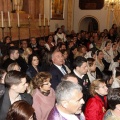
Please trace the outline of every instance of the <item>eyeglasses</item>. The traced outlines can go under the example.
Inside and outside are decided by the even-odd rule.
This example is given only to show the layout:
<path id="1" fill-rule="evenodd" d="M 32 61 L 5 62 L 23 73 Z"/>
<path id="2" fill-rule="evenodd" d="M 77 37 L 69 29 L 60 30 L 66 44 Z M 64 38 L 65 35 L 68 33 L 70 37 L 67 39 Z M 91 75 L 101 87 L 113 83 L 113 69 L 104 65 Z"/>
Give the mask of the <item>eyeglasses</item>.
<path id="1" fill-rule="evenodd" d="M 49 82 L 47 83 L 43 83 L 43 85 L 50 85 L 52 83 Z"/>

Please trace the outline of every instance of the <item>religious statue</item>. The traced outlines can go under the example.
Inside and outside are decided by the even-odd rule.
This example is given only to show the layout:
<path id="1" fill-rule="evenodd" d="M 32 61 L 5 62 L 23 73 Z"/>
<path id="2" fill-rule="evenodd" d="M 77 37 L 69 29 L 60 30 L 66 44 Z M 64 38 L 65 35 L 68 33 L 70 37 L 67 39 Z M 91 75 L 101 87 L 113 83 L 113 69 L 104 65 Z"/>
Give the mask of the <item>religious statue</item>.
<path id="1" fill-rule="evenodd" d="M 23 0 L 11 0 L 12 4 L 13 11 L 22 11 L 23 7 Z"/>

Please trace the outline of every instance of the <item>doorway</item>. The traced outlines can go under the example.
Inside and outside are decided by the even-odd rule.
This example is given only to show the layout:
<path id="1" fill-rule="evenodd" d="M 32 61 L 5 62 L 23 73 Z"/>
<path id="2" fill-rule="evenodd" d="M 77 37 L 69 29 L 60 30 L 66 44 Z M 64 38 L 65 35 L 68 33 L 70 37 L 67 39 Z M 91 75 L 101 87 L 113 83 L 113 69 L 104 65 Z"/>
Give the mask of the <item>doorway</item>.
<path id="1" fill-rule="evenodd" d="M 97 19 L 94 19 L 96 18 L 89 16 L 87 16 L 85 17 L 80 20 L 80 24 L 79 31 L 83 30 L 86 31 L 90 32 L 94 32 L 99 30 L 99 25 Z"/>

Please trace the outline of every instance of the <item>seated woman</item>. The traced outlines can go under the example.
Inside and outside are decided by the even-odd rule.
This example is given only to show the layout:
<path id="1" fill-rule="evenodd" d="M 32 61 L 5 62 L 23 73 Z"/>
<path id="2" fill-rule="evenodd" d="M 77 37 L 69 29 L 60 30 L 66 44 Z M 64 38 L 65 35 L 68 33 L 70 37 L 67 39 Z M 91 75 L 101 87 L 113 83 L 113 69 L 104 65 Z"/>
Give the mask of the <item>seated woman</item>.
<path id="1" fill-rule="evenodd" d="M 28 59 L 29 57 L 33 52 L 31 48 L 26 48 L 21 55 L 21 56 L 26 62 L 27 63 L 28 63 Z"/>
<path id="2" fill-rule="evenodd" d="M 8 72 L 12 70 L 21 71 L 21 67 L 17 64 L 19 63 L 13 62 L 15 63 L 11 63 L 7 68 L 7 70 Z"/>
<path id="3" fill-rule="evenodd" d="M 111 88 L 112 85 L 114 81 L 113 76 L 113 75 L 112 71 L 107 71 L 105 72 L 104 73 L 104 74 L 102 78 L 105 82 L 109 90 L 110 87 Z"/>
<path id="4" fill-rule="evenodd" d="M 48 72 L 50 68 L 50 67 L 52 64 L 51 55 L 52 57 L 52 52 L 46 52 L 48 51 L 44 52 L 44 55 L 42 56 L 41 65 L 41 71 L 46 72 Z"/>
<path id="5" fill-rule="evenodd" d="M 97 50 L 96 53 L 96 67 L 98 67 L 101 72 L 103 72 L 105 68 L 105 66 L 103 62 L 103 57 L 104 55 L 102 51 L 101 50 Z"/>
<path id="6" fill-rule="evenodd" d="M 29 66 L 26 72 L 27 75 L 31 78 L 33 78 L 37 73 L 41 71 L 41 67 L 39 65 L 39 59 L 38 55 L 34 54 L 33 54 L 29 56 L 28 63 Z"/>
<path id="7" fill-rule="evenodd" d="M 119 88 L 120 86 L 120 67 L 116 67 L 115 70 L 114 82 L 113 83 L 111 87 L 114 88 Z"/>
<path id="8" fill-rule="evenodd" d="M 35 89 L 33 93 L 33 107 L 35 110 L 37 120 L 47 120 L 47 118 L 49 114 L 49 113 L 54 106 L 55 102 L 55 93 L 53 89 L 52 90 L 50 80 L 52 76 L 51 77 L 50 73 L 45 72 L 41 72 L 37 74 L 33 80 L 33 86 Z"/>
<path id="9" fill-rule="evenodd" d="M 103 50 L 102 50 L 104 55 L 104 59 L 106 62 L 105 66 L 107 70 L 109 67 L 111 62 L 112 63 L 113 62 L 113 58 L 112 53 L 110 49 L 111 49 L 111 41 L 107 41 Z"/>
<path id="10" fill-rule="evenodd" d="M 90 93 L 92 97 L 89 99 L 88 100 L 86 104 L 85 111 L 85 116 L 86 120 L 102 120 L 103 117 L 106 111 L 107 107 L 107 101 L 106 96 L 108 93 L 108 88 L 106 86 L 105 82 L 103 80 L 99 79 L 97 80 L 92 81 L 91 85 L 90 86 Z"/>
<path id="11" fill-rule="evenodd" d="M 67 50 L 61 50 L 60 52 L 62 53 L 64 60 L 65 64 L 64 62 L 64 65 L 67 66 L 68 70 L 69 71 L 71 72 L 72 68 L 72 64 L 71 66 L 70 61 L 68 57 L 68 53 Z M 68 73 L 69 73 L 69 72 L 68 72 Z"/>
<path id="12" fill-rule="evenodd" d="M 53 42 L 53 36 L 51 35 L 49 35 L 47 40 L 46 41 L 45 47 L 46 47 L 48 51 L 53 51 L 54 50 L 54 46 L 55 46 Z"/>
<path id="13" fill-rule="evenodd" d="M 102 76 L 102 72 L 100 72 L 100 71 L 96 66 L 96 64 L 95 59 L 91 58 L 88 58 L 87 61 L 88 66 L 88 70 L 87 74 L 89 78 L 90 82 L 92 82 L 92 81 L 97 79 L 100 78 L 98 79 L 102 78 L 103 74 Z"/>
<path id="14" fill-rule="evenodd" d="M 21 100 L 19 101 L 18 101 L 12 104 L 10 108 L 9 109 L 6 120 L 36 120 L 35 113 L 34 115 L 34 110 L 31 105 L 26 102 L 26 101 Z"/>
<path id="15" fill-rule="evenodd" d="M 108 94 L 107 99 L 108 97 L 108 103 L 110 108 L 106 113 L 103 119 L 104 120 L 120 120 L 120 88 L 114 88 L 116 89 L 111 89 Z"/>

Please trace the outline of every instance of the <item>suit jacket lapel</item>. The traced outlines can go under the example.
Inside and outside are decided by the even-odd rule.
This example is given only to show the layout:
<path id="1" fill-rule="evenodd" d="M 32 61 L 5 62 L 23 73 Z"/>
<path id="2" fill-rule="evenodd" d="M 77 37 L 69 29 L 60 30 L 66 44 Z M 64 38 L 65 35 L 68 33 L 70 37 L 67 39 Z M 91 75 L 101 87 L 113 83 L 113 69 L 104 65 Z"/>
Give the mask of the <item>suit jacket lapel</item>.
<path id="1" fill-rule="evenodd" d="M 59 69 L 58 67 L 54 65 L 55 68 L 57 68 L 57 72 L 63 76 L 63 74 Z"/>

